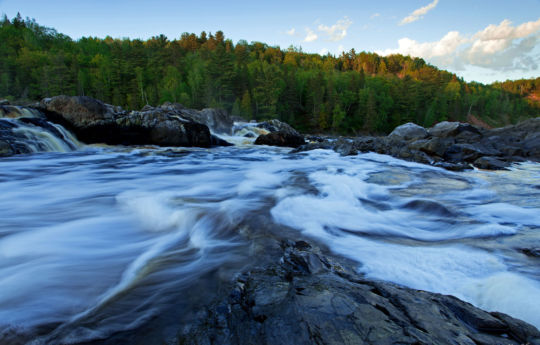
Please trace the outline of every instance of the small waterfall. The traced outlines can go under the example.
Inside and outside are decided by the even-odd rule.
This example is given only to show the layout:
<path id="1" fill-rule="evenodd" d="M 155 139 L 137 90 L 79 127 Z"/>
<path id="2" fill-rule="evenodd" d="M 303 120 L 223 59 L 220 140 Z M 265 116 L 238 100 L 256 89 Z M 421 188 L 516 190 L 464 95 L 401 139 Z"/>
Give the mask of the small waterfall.
<path id="1" fill-rule="evenodd" d="M 259 135 L 267 134 L 270 132 L 265 129 L 256 126 L 260 123 L 250 122 L 234 122 L 231 136 L 225 135 L 217 135 L 221 138 L 225 140 L 238 146 L 249 145 L 253 144 L 253 143 Z"/>
<path id="2" fill-rule="evenodd" d="M 0 140 L 4 149 L 0 154 L 6 155 L 24 153 L 49 152 L 67 152 L 75 150 L 82 146 L 75 136 L 60 125 L 49 122 L 42 113 L 35 109 L 31 108 L 15 106 L 0 106 Z"/>

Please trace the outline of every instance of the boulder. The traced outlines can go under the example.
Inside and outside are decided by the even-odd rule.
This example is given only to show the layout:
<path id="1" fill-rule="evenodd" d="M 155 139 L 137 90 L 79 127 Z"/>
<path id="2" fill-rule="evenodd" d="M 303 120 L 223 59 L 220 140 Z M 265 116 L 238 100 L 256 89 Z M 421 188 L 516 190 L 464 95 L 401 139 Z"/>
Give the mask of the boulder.
<path id="1" fill-rule="evenodd" d="M 106 104 L 99 100 L 84 96 L 68 96 L 62 95 L 49 98 L 47 98 L 41 101 L 41 106 L 48 111 L 58 114 L 67 122 L 73 126 L 78 128 L 82 128 L 90 126 L 94 126 L 112 121 L 117 116 L 112 106 Z"/>
<path id="2" fill-rule="evenodd" d="M 469 132 L 464 135 L 472 135 L 474 136 L 482 134 L 479 129 L 467 123 L 443 121 L 437 124 L 428 130 L 429 135 L 442 138 L 455 137 L 459 135 L 464 132 Z"/>
<path id="3" fill-rule="evenodd" d="M 304 241 L 282 243 L 283 253 L 279 260 L 241 274 L 231 286 L 229 295 L 212 303 L 180 331 L 174 342 L 180 344 L 213 344 L 217 345 L 248 344 L 418 344 L 506 344 L 539 344 L 540 332 L 533 326 L 504 314 L 486 312 L 454 297 L 406 288 L 385 282 L 369 280 L 357 273 L 343 262 L 324 254 L 319 249 Z"/>
<path id="4" fill-rule="evenodd" d="M 260 128 L 267 130 L 269 132 L 281 132 L 289 134 L 289 135 L 300 136 L 300 134 L 292 127 L 288 124 L 280 121 L 276 119 L 271 119 L 273 120 L 266 121 L 261 123 L 256 126 Z"/>
<path id="5" fill-rule="evenodd" d="M 279 146 L 284 147 L 291 147 L 296 148 L 306 143 L 303 137 L 297 133 L 296 134 L 286 131 L 277 131 L 265 135 L 261 135 L 255 140 L 254 144 L 259 145 Z"/>
<path id="6" fill-rule="evenodd" d="M 338 140 L 333 143 L 333 150 L 340 154 L 342 156 L 347 156 L 356 155 L 357 153 L 356 149 L 354 147 L 354 141 L 343 138 L 339 138 Z"/>
<path id="7" fill-rule="evenodd" d="M 510 164 L 507 162 L 498 159 L 493 157 L 480 157 L 474 161 L 473 165 L 477 167 L 477 168 L 489 170 L 502 170 L 507 168 Z"/>
<path id="8" fill-rule="evenodd" d="M 388 138 L 395 138 L 407 141 L 410 140 L 424 139 L 429 135 L 426 129 L 413 123 L 409 122 L 409 123 L 404 124 L 397 127 L 389 134 Z"/>
<path id="9" fill-rule="evenodd" d="M 476 143 L 474 144 L 459 144 L 451 145 L 445 152 L 443 156 L 447 160 L 451 162 L 472 162 L 481 157 L 488 156 L 498 156 L 502 153 L 494 149 L 487 147 L 481 143 Z"/>
<path id="10" fill-rule="evenodd" d="M 200 111 L 187 108 L 178 103 L 173 103 L 167 102 L 160 106 L 160 108 L 167 110 L 179 112 L 183 118 L 194 120 L 192 121 L 206 125 L 212 132 L 217 134 L 232 135 L 234 123 L 233 119 L 226 111 L 222 109 L 206 108 Z"/>
<path id="11" fill-rule="evenodd" d="M 414 141 L 408 144 L 408 148 L 421 151 L 431 156 L 443 157 L 444 154 L 449 147 L 456 142 L 451 138 L 444 138 L 434 137 L 430 139 L 423 139 Z"/>

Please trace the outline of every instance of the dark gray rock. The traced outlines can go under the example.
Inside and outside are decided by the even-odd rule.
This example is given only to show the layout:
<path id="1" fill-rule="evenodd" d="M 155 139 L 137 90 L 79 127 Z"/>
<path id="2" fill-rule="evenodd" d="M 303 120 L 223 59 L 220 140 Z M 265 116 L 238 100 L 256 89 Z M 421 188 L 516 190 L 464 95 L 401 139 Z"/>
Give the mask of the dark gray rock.
<path id="1" fill-rule="evenodd" d="M 481 130 L 467 123 L 453 122 L 444 121 L 437 124 L 428 130 L 429 135 L 436 137 L 444 138 L 460 136 L 467 138 L 467 136 L 472 136 L 476 138 L 479 135 L 481 135 Z"/>
<path id="2" fill-rule="evenodd" d="M 290 135 L 296 136 L 300 136 L 300 134 L 292 127 L 286 123 L 280 121 L 276 119 L 271 119 L 273 120 L 266 121 L 261 123 L 256 126 L 259 128 L 261 128 L 266 130 L 270 132 L 281 132 L 286 133 Z"/>
<path id="3" fill-rule="evenodd" d="M 342 156 L 346 156 L 355 155 L 357 154 L 357 150 L 355 149 L 353 141 L 344 138 L 340 138 L 335 142 L 333 144 L 333 149 Z"/>
<path id="4" fill-rule="evenodd" d="M 205 124 L 213 133 L 220 134 L 231 135 L 234 123 L 233 119 L 226 111 L 222 109 L 206 108 L 200 111 L 187 108 L 178 103 L 165 102 L 160 108 L 171 111 L 180 112 L 181 116 L 185 118 L 190 119 L 198 123 Z"/>
<path id="5" fill-rule="evenodd" d="M 132 145 L 143 144 L 151 144 L 163 146 L 191 146 L 208 147 L 216 143 L 224 143 L 220 140 L 213 139 L 207 126 L 183 115 L 190 112 L 180 105 L 166 104 L 161 107 L 146 106 L 140 111 L 127 112 L 121 108 L 106 104 L 93 98 L 81 96 L 72 97 L 66 96 L 57 96 L 49 99 L 45 99 L 40 103 L 50 121 L 58 122 L 74 132 L 81 141 L 88 143 L 99 143 Z M 210 117 L 209 110 L 205 112 L 207 121 Z"/>
<path id="6" fill-rule="evenodd" d="M 480 157 L 474 161 L 473 165 L 477 167 L 477 168 L 489 170 L 501 170 L 505 169 L 510 165 L 508 162 L 502 161 L 496 158 L 492 157 Z"/>
<path id="7" fill-rule="evenodd" d="M 324 149 L 333 150 L 334 148 L 334 143 L 329 141 L 324 141 L 322 142 L 311 142 L 300 146 L 291 151 L 290 153 L 296 153 L 314 150 L 319 149 Z"/>
<path id="8" fill-rule="evenodd" d="M 279 146 L 284 147 L 291 147 L 296 148 L 306 143 L 303 136 L 285 131 L 280 131 L 276 132 L 272 132 L 265 135 L 261 135 L 255 140 L 254 144 L 259 145 Z"/>
<path id="9" fill-rule="evenodd" d="M 473 169 L 470 164 L 461 162 L 462 163 L 453 163 L 441 161 L 434 163 L 434 166 L 446 169 L 447 170 L 453 171 L 457 171 L 472 170 Z"/>
<path id="10" fill-rule="evenodd" d="M 531 248 L 522 248 L 520 251 L 524 254 L 528 256 L 533 257 L 540 258 L 540 247 L 537 248 L 533 247 Z"/>
<path id="11" fill-rule="evenodd" d="M 497 156 L 501 155 L 501 152 L 497 150 L 489 148 L 481 143 L 477 143 L 473 144 L 459 144 L 451 145 L 445 152 L 443 156 L 445 159 L 451 162 L 472 162 L 481 157 L 488 156 Z"/>
<path id="12" fill-rule="evenodd" d="M 443 157 L 444 154 L 449 147 L 455 143 L 455 140 L 452 138 L 446 138 L 432 137 L 434 138 L 414 141 L 408 144 L 408 148 L 421 151 L 431 156 Z"/>
<path id="13" fill-rule="evenodd" d="M 278 263 L 272 263 L 240 275 L 234 284 L 228 297 L 216 301 L 179 332 L 177 344 L 266 344 L 441 344 L 539 344 L 540 332 L 531 325 L 501 313 L 488 313 L 454 297 L 405 288 L 389 283 L 368 280 L 334 259 L 322 254 L 320 250 L 303 241 L 295 242 L 286 241 L 283 245 L 283 255 Z"/>

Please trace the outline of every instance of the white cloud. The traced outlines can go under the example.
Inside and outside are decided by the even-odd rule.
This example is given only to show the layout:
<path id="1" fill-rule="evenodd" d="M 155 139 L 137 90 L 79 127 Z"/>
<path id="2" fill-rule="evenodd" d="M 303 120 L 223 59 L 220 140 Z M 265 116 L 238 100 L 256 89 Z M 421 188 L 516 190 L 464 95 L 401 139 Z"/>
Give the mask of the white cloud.
<path id="1" fill-rule="evenodd" d="M 343 45 L 339 45 L 338 48 L 338 54 L 342 54 L 340 53 L 344 52 L 344 47 Z"/>
<path id="2" fill-rule="evenodd" d="M 378 52 L 383 55 L 387 55 L 399 53 L 399 54 L 415 56 L 426 58 L 429 58 L 447 55 L 455 52 L 458 47 L 470 40 L 460 35 L 460 33 L 456 31 L 451 31 L 438 41 L 421 43 L 409 38 L 403 38 L 398 40 L 398 49 L 389 49 Z"/>
<path id="3" fill-rule="evenodd" d="M 434 0 L 433 2 L 412 12 L 410 15 L 402 19 L 400 23 L 400 25 L 408 24 L 418 20 L 420 19 L 430 11 L 436 7 L 439 1 L 440 0 Z"/>
<path id="4" fill-rule="evenodd" d="M 318 39 L 318 35 L 312 30 L 310 28 L 306 28 L 306 36 L 304 40 L 304 42 L 312 42 Z"/>
<path id="5" fill-rule="evenodd" d="M 483 67 L 505 70 L 517 69 L 526 70 L 534 69 L 538 68 L 538 59 L 529 55 L 536 46 L 540 40 L 540 18 L 539 20 L 524 23 L 514 27 L 510 20 L 504 20 L 498 25 L 490 25 L 472 36 L 471 41 L 471 46 L 464 50 L 461 57 L 470 64 Z"/>
<path id="6" fill-rule="evenodd" d="M 540 19 L 536 20 L 538 21 L 524 23 L 516 27 L 512 27 L 512 22 L 506 19 L 498 25 L 490 25 L 483 30 L 475 34 L 473 38 L 483 41 L 497 40 L 515 38 L 523 38 L 539 30 L 540 28 Z"/>
<path id="7" fill-rule="evenodd" d="M 408 38 L 398 39 L 398 49 L 387 49 L 377 53 L 387 55 L 396 53 L 424 58 L 439 67 L 460 70 L 468 66 L 481 67 L 501 71 L 513 71 L 517 70 L 528 71 L 537 69 L 540 62 L 538 55 L 535 56 L 533 50 L 540 45 L 540 20 L 528 22 L 515 26 L 508 20 L 504 20 L 498 25 L 490 25 L 473 35 L 465 36 L 456 31 L 449 32 L 438 41 L 430 42 L 421 42 Z"/>
<path id="8" fill-rule="evenodd" d="M 326 48 L 324 48 L 320 50 L 319 54 L 322 56 L 328 54 L 329 50 Z"/>
<path id="9" fill-rule="evenodd" d="M 380 13 L 375 13 L 371 15 L 370 18 L 370 19 L 374 19 L 378 17 L 380 17 Z"/>
<path id="10" fill-rule="evenodd" d="M 347 17 L 345 17 L 337 21 L 337 23 L 331 26 L 328 26 L 321 24 L 318 25 L 318 31 L 323 32 L 327 36 L 330 41 L 339 41 L 345 38 L 347 34 L 347 30 L 353 22 Z"/>
<path id="11" fill-rule="evenodd" d="M 295 35 L 296 31 L 296 30 L 294 27 L 289 30 L 287 32 L 286 30 L 286 34 L 291 36 Z"/>

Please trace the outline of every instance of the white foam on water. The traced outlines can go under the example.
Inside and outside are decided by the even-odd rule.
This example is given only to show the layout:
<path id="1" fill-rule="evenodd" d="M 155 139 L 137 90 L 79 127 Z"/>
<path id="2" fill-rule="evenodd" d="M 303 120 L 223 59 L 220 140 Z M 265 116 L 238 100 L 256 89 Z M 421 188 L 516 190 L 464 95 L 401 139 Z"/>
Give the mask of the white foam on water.
<path id="1" fill-rule="evenodd" d="M 297 228 L 301 228 L 303 224 L 312 223 L 322 231 L 327 228 L 344 229 L 355 232 L 376 235 L 392 235 L 428 241 L 462 238 L 514 234 L 517 229 L 496 223 L 492 223 L 472 225 L 451 224 L 451 219 L 447 219 L 447 223 L 441 228 L 441 215 L 421 214 L 413 210 L 398 208 L 390 195 L 389 188 L 380 185 L 364 182 L 368 174 L 364 171 L 356 175 L 350 175 L 343 173 L 337 173 L 333 168 L 325 171 L 318 171 L 311 174 L 310 178 L 321 194 L 316 196 L 310 195 L 303 195 L 291 196 L 281 201 L 272 211 L 273 216 L 279 222 Z M 380 209 L 374 208 L 370 203 L 365 204 L 362 199 L 381 203 Z"/>
<path id="2" fill-rule="evenodd" d="M 540 208 L 526 208 L 513 205 L 506 203 L 488 203 L 490 204 L 478 205 L 471 207 L 467 210 L 469 213 L 473 214 L 476 219 L 487 222 L 500 222 L 524 225 L 540 226 Z"/>

